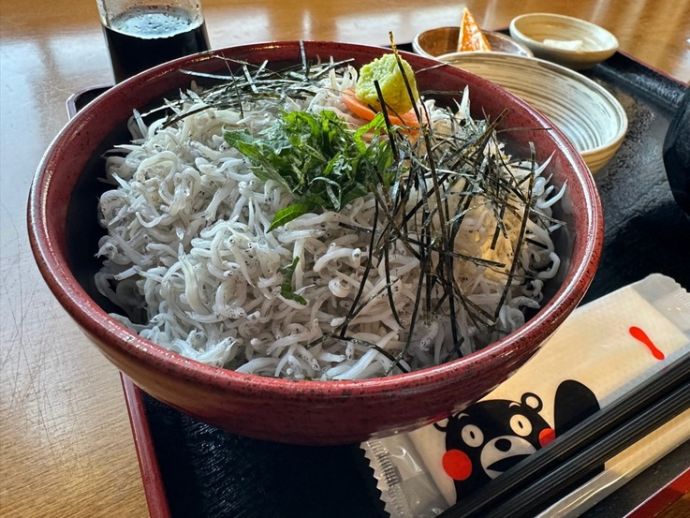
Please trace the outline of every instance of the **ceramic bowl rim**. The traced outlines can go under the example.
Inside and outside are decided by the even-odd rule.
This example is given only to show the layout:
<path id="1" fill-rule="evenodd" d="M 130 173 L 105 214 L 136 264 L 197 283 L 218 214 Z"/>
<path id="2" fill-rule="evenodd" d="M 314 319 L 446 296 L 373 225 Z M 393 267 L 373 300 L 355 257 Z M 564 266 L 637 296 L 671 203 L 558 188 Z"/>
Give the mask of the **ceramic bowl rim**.
<path id="1" fill-rule="evenodd" d="M 445 29 L 459 29 L 460 26 L 448 25 L 429 28 L 419 32 L 414 37 L 412 43 L 413 51 L 420 56 L 432 59 L 438 59 L 438 57 L 431 54 L 424 49 L 419 42 L 420 35 L 430 31 Z M 533 56 L 533 52 L 527 46 L 522 43 L 517 41 L 508 35 L 495 31 L 482 30 L 482 33 L 491 35 L 507 41 L 519 48 L 528 56 Z M 495 54 L 522 55 L 513 52 L 497 51 L 490 51 Z M 463 51 L 463 53 L 468 54 L 482 53 L 487 51 Z"/>
<path id="2" fill-rule="evenodd" d="M 273 41 L 227 47 L 170 61 L 128 79 L 94 100 L 63 127 L 45 153 L 34 177 L 29 195 L 27 217 L 30 243 L 37 265 L 53 294 L 86 334 L 106 343 L 106 349 L 113 348 L 150 370 L 162 372 L 181 382 L 186 381 L 211 390 L 232 391 L 237 396 L 253 396 L 258 393 L 281 400 L 297 400 L 307 395 L 311 401 L 327 401 L 341 398 L 401 394 L 442 384 L 453 375 L 494 356 L 512 356 L 526 340 L 546 339 L 552 331 L 546 331 L 543 325 L 555 320 L 558 324 L 572 311 L 593 279 L 587 272 L 592 261 L 598 261 L 603 241 L 603 214 L 595 183 L 584 162 L 567 138 L 557 128 L 550 132 L 555 145 L 571 165 L 583 192 L 582 204 L 586 215 L 581 230 L 587 237 L 579 249 L 574 249 L 571 258 L 573 269 L 550 299 L 536 314 L 517 330 L 484 348 L 460 359 L 408 373 L 361 380 L 300 381 L 242 373 L 208 365 L 186 358 L 142 337 L 106 313 L 88 294 L 78 282 L 60 248 L 60 241 L 47 231 L 50 215 L 46 213 L 46 202 L 51 185 L 55 180 L 55 171 L 49 167 L 59 154 L 60 146 L 69 144 L 69 135 L 83 127 L 91 114 L 98 112 L 112 92 L 124 91 L 161 78 L 178 70 L 181 65 L 189 66 L 212 58 L 216 55 L 250 50 L 254 52 L 279 48 L 299 49 L 299 41 Z M 383 48 L 367 45 L 309 40 L 305 45 L 320 47 L 346 46 L 356 50 L 380 52 Z M 518 98 L 504 91 L 513 98 L 517 106 L 526 111 L 541 125 L 550 126 L 548 119 Z M 409 54 L 419 60 L 434 61 L 426 57 Z M 490 88 L 498 88 L 491 83 L 481 80 Z"/>

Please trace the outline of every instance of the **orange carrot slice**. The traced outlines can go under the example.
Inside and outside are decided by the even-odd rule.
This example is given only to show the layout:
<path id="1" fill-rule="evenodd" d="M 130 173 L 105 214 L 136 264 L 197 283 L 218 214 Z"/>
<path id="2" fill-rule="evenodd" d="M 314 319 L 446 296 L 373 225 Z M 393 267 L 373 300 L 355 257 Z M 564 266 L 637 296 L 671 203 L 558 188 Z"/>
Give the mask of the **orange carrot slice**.
<path id="1" fill-rule="evenodd" d="M 353 89 L 344 90 L 341 97 L 344 103 L 351 113 L 362 120 L 370 121 L 378 114 L 368 106 L 357 99 Z M 403 127 L 415 128 L 419 128 L 419 122 L 413 109 L 399 116 L 397 116 L 389 113 L 389 119 L 392 124 Z"/>

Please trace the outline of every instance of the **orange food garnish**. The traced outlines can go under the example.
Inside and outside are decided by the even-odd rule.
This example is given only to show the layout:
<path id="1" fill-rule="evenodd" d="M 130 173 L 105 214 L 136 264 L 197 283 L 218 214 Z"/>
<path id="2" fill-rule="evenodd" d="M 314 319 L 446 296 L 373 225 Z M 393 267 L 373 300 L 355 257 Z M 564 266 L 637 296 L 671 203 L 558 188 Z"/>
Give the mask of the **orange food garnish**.
<path id="1" fill-rule="evenodd" d="M 348 89 L 342 92 L 342 100 L 349 110 L 355 115 L 363 120 L 370 121 L 378 114 L 368 106 L 357 99 L 353 90 Z M 389 119 L 391 123 L 395 125 L 414 129 L 419 127 L 419 122 L 413 109 L 403 114 L 400 114 L 399 117 L 393 114 L 389 114 Z"/>
<path id="2" fill-rule="evenodd" d="M 491 47 L 486 38 L 475 21 L 473 16 L 465 6 L 463 13 L 460 28 L 458 43 L 458 51 L 492 51 Z"/>

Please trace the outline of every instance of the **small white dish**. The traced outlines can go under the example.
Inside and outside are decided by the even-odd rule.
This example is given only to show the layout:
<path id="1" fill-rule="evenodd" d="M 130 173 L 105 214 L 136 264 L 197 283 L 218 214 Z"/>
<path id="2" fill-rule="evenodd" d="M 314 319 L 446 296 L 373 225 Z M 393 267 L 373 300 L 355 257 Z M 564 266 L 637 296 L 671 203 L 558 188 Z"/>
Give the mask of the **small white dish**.
<path id="1" fill-rule="evenodd" d="M 576 69 L 588 68 L 605 60 L 615 53 L 619 45 L 617 38 L 607 30 L 595 24 L 573 17 L 547 13 L 532 13 L 519 16 L 512 20 L 509 27 L 511 37 L 529 48 L 535 56 L 555 62 Z"/>
<path id="2" fill-rule="evenodd" d="M 487 52 L 463 53 L 456 52 L 440 56 L 436 58 L 496 83 L 542 112 L 569 138 L 593 173 L 602 168 L 612 157 L 620 146 L 627 131 L 628 121 L 623 107 L 608 91 L 587 77 L 557 64 L 536 58 Z"/>

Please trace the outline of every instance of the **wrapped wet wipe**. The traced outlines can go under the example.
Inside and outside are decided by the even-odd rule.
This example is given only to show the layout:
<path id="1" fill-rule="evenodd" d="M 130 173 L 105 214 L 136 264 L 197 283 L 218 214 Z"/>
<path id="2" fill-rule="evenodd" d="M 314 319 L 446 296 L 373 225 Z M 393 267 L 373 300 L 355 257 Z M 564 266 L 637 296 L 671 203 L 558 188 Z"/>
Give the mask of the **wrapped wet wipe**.
<path id="1" fill-rule="evenodd" d="M 393 517 L 433 517 L 499 476 L 599 409 L 606 406 L 690 350 L 690 294 L 668 277 L 655 274 L 578 308 L 532 358 L 511 377 L 484 398 L 441 421 L 410 432 L 366 441 L 361 445 L 374 472 L 386 511 Z M 543 511 L 544 516 L 557 516 L 585 511 L 641 471 L 690 438 L 690 410 L 686 410 L 637 443 L 629 447 L 599 467 L 576 489 Z"/>

